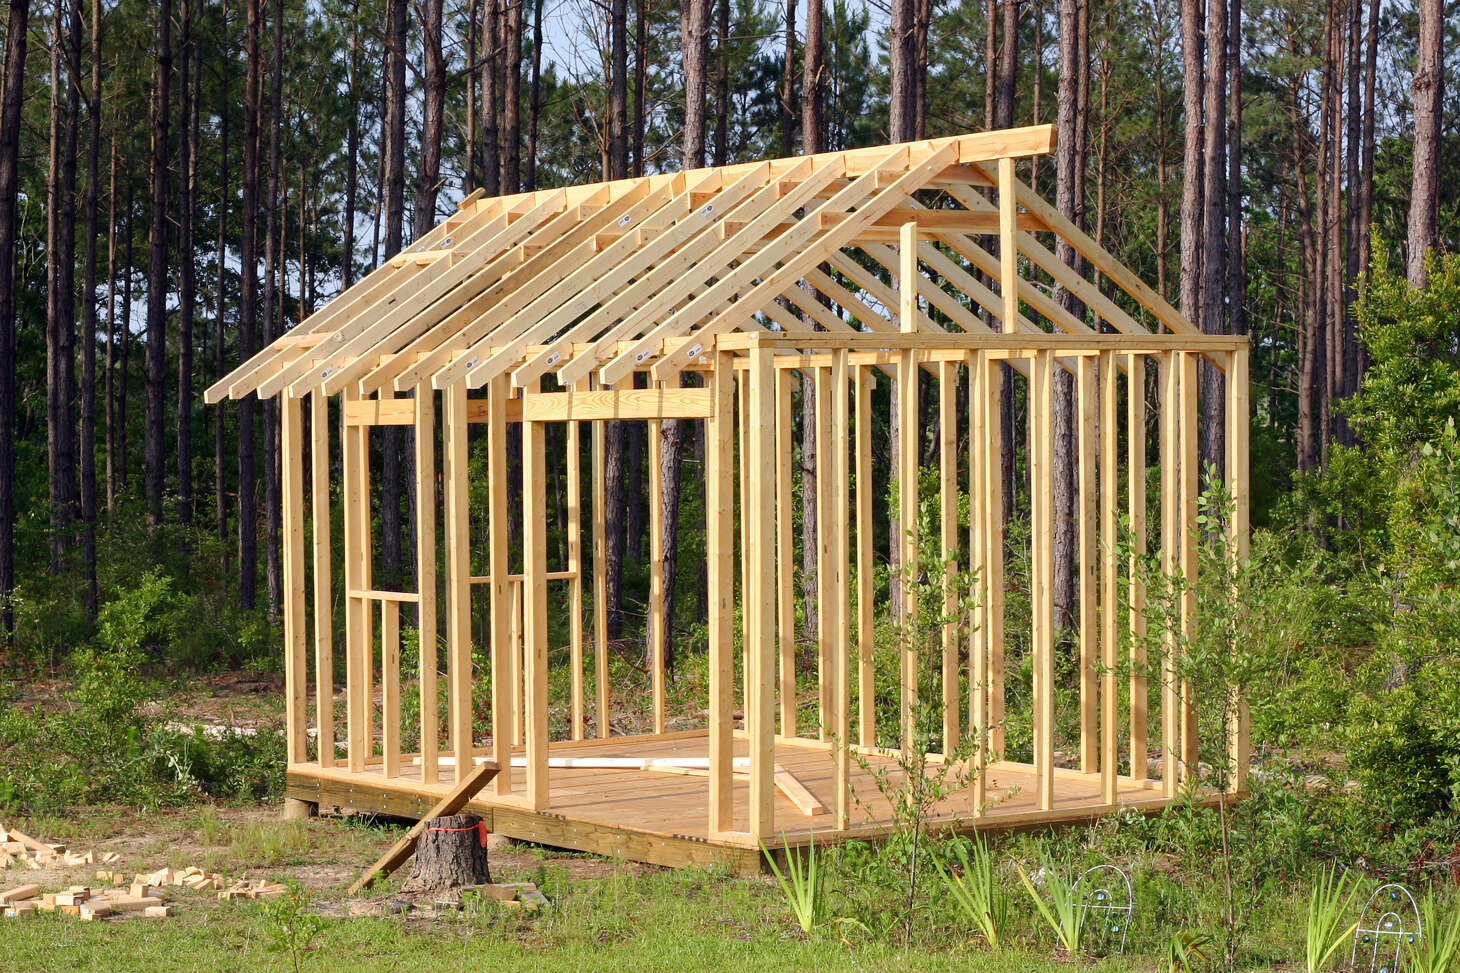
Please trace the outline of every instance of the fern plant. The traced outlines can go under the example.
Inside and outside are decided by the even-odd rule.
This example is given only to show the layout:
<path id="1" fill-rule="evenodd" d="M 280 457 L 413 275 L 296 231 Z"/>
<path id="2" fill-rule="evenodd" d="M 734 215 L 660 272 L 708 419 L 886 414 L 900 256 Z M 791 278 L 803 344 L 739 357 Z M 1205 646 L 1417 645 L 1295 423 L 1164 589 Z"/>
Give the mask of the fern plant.
<path id="1" fill-rule="evenodd" d="M 961 873 L 951 873 L 935 858 L 935 864 L 950 892 L 954 902 L 992 949 L 996 950 L 1001 947 L 1009 913 L 1009 900 L 997 884 L 993 856 L 983 835 L 977 835 L 972 842 L 972 857 L 962 842 L 954 843 L 954 849 L 961 866 Z"/>
<path id="2" fill-rule="evenodd" d="M 1348 875 L 1335 869 L 1320 871 L 1315 879 L 1310 893 L 1305 942 L 1305 973 L 1320 973 L 1337 950 L 1346 943 L 1358 925 L 1357 920 L 1344 926 L 1344 915 L 1349 913 L 1355 891 L 1355 884 L 1350 881 Z"/>
<path id="3" fill-rule="evenodd" d="M 1042 867 L 1049 902 L 1039 892 L 1026 872 L 1020 866 L 1019 871 L 1020 879 L 1033 901 L 1040 915 L 1055 934 L 1059 944 L 1072 957 L 1080 954 L 1084 926 L 1085 912 L 1079 895 L 1074 888 L 1064 883 L 1058 875 L 1050 862 L 1046 859 Z"/>

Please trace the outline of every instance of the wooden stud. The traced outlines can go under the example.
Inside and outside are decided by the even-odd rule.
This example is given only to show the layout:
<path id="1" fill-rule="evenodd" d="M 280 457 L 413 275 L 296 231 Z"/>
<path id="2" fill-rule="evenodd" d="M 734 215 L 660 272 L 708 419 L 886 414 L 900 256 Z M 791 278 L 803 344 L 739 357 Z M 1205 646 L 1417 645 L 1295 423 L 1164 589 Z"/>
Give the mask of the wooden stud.
<path id="1" fill-rule="evenodd" d="M 968 485 L 970 500 L 968 545 L 970 570 L 973 576 L 971 596 L 974 602 L 968 634 L 969 660 L 968 732 L 974 737 L 972 757 L 974 771 L 969 788 L 969 811 L 981 817 L 985 809 L 987 780 L 985 770 L 990 758 L 988 715 L 988 666 L 989 652 L 987 615 L 988 597 L 987 586 L 988 570 L 985 534 L 987 527 L 987 488 L 985 480 L 989 448 L 987 432 L 988 404 L 986 391 L 989 368 L 986 352 L 976 352 L 968 369 L 969 436 L 968 441 Z"/>
<path id="2" fill-rule="evenodd" d="M 1034 765 L 1037 778 L 1037 804 L 1040 810 L 1052 810 L 1054 801 L 1053 733 L 1054 729 L 1053 694 L 1054 690 L 1053 573 L 1052 542 L 1053 525 L 1052 424 L 1052 353 L 1042 349 L 1035 354 L 1030 412 L 1035 426 L 1029 449 L 1031 473 L 1032 646 L 1034 677 Z"/>
<path id="3" fill-rule="evenodd" d="M 834 827 L 842 831 L 849 826 L 852 801 L 850 762 L 850 714 L 849 661 L 851 650 L 848 622 L 850 614 L 848 502 L 849 475 L 846 434 L 849 429 L 849 356 L 845 350 L 833 352 L 833 364 L 830 370 L 831 412 L 830 427 L 839 434 L 828 437 L 829 452 L 818 454 L 831 460 L 828 479 L 831 490 L 831 546 L 825 568 L 833 573 L 834 596 L 830 605 L 823 606 L 822 615 L 833 612 L 835 628 L 831 651 L 832 665 L 832 712 L 830 735 L 834 748 Z"/>
<path id="4" fill-rule="evenodd" d="M 1246 348 L 1239 348 L 1230 354 L 1226 378 L 1226 463 L 1227 485 L 1231 506 L 1227 539 L 1234 577 L 1239 580 L 1248 560 L 1250 539 L 1248 523 L 1250 514 L 1249 471 L 1249 388 L 1248 383 L 1249 353 Z M 1246 790 L 1250 757 L 1250 737 L 1248 707 L 1239 685 L 1229 689 L 1228 715 L 1229 759 L 1231 767 L 1228 789 L 1233 793 L 1240 793 Z M 1239 623 L 1238 638 L 1242 637 L 1242 629 Z"/>
<path id="5" fill-rule="evenodd" d="M 1002 458 L 1003 450 L 1015 445 L 1003 443 L 1003 383 L 1011 378 L 1001 363 L 990 360 L 985 351 L 983 358 L 985 435 L 986 448 L 982 457 L 983 471 L 983 562 L 982 588 L 984 609 L 982 615 L 986 632 L 989 754 L 990 759 L 1002 759 L 1005 742 L 1004 605 L 1004 547 Z"/>
<path id="6" fill-rule="evenodd" d="M 748 492 L 749 508 L 750 569 L 746 582 L 745 612 L 747 623 L 745 638 L 752 669 L 745 706 L 750 749 L 750 784 L 749 833 L 767 839 L 774 832 L 774 748 L 775 574 L 774 525 L 775 482 L 774 471 L 775 374 L 770 351 L 753 351 L 750 378 L 749 454 L 754 458 Z"/>
<path id="7" fill-rule="evenodd" d="M 568 570 L 572 575 L 569 585 L 571 692 L 570 732 L 573 740 L 582 740 L 585 735 L 584 657 L 582 523 L 580 421 L 569 421 L 566 425 L 567 526 Z M 587 389 L 586 379 L 582 384 L 583 391 Z"/>
<path id="8" fill-rule="evenodd" d="M 750 481 L 750 372 L 736 372 L 738 424 L 738 481 L 736 485 L 738 493 L 740 555 L 739 559 L 740 577 L 740 594 L 742 606 L 749 605 L 750 549 L 750 534 L 751 530 L 749 485 Z M 751 666 L 752 648 L 748 639 L 742 639 L 741 661 L 742 701 L 748 712 L 751 696 L 752 671 Z"/>
<path id="9" fill-rule="evenodd" d="M 945 566 L 944 573 L 942 613 L 948 621 L 942 626 L 942 700 L 943 714 L 942 747 L 945 754 L 952 754 L 959 744 L 961 727 L 960 685 L 961 675 L 960 659 L 961 649 L 953 619 L 957 598 L 954 588 L 954 577 L 959 569 L 958 510 L 957 405 L 958 366 L 951 362 L 941 362 L 938 367 L 939 409 L 940 505 L 941 553 Z"/>
<path id="10" fill-rule="evenodd" d="M 1171 579 L 1177 572 L 1180 541 L 1180 519 L 1178 485 L 1178 416 L 1180 407 L 1177 353 L 1163 353 L 1160 357 L 1161 400 L 1160 404 L 1161 504 L 1161 571 L 1164 578 Z M 1177 663 L 1177 632 L 1169 617 L 1171 606 L 1167 605 L 1168 616 L 1163 637 L 1161 668 L 1162 782 L 1165 798 L 1174 799 L 1177 792 L 1179 722 L 1178 718 Z"/>
<path id="11" fill-rule="evenodd" d="M 444 553 L 447 615 L 447 659 L 449 735 L 454 754 L 455 781 L 465 780 L 472 766 L 473 726 L 468 456 L 467 391 L 463 382 L 445 389 L 443 397 L 443 468 L 445 547 Z M 493 741 L 494 757 L 506 758 L 496 732 L 497 705 L 493 700 Z M 511 779 L 506 759 L 499 759 L 500 775 L 496 780 Z M 497 522 L 490 524 L 495 535 Z"/>
<path id="12" fill-rule="evenodd" d="M 650 547 L 650 585 L 648 610 L 649 664 L 651 679 L 652 715 L 655 734 L 665 732 L 666 679 L 665 662 L 668 622 L 664 617 L 665 591 L 664 568 L 662 465 L 662 423 L 656 420 L 647 422 L 648 456 L 648 523 Z"/>
<path id="13" fill-rule="evenodd" d="M 855 493 L 856 513 L 858 697 L 858 745 L 869 747 L 876 745 L 876 719 L 874 589 L 875 540 L 872 519 L 874 496 L 872 467 L 871 408 L 872 369 L 866 366 L 856 366 L 855 371 L 855 416 L 853 432 L 855 439 Z"/>
<path id="14" fill-rule="evenodd" d="M 1117 709 L 1118 702 L 1116 673 L 1118 637 L 1117 568 L 1117 451 L 1119 424 L 1117 418 L 1117 380 L 1114 353 L 1103 352 L 1099 360 L 1099 451 L 1100 473 L 1099 499 L 1100 513 L 1100 586 L 1099 607 L 1100 629 L 1100 766 L 1102 803 L 1112 805 L 1117 801 L 1118 722 Z"/>
<path id="15" fill-rule="evenodd" d="M 369 503 L 368 482 L 368 429 L 344 425 L 342 416 L 345 583 L 347 588 L 368 588 Z M 346 658 L 347 732 L 347 767 L 354 774 L 364 770 L 369 740 L 371 681 L 369 677 L 370 631 L 370 613 L 361 599 L 347 595 L 345 639 Z M 356 396 L 348 390 L 343 394 L 346 403 Z"/>
<path id="16" fill-rule="evenodd" d="M 304 542 L 304 494 L 302 404 L 297 400 L 287 400 L 280 410 L 280 443 L 282 455 L 282 475 L 281 479 L 283 546 L 282 552 L 284 597 L 283 612 L 285 652 L 286 708 L 286 756 L 289 763 L 303 762 L 307 756 L 307 677 L 308 659 L 306 617 L 306 576 Z"/>
<path id="17" fill-rule="evenodd" d="M 545 423 L 523 422 L 523 492 L 525 508 L 523 522 L 524 568 L 523 596 L 524 600 L 525 671 L 526 691 L 525 704 L 526 789 L 530 805 L 536 810 L 546 810 L 549 805 L 548 641 L 547 620 L 547 532 L 545 450 Z"/>
<path id="18" fill-rule="evenodd" d="M 785 370 L 777 372 L 776 413 L 776 453 L 777 617 L 779 664 L 780 734 L 786 737 L 798 737 L 797 714 L 797 680 L 795 614 L 795 584 L 794 495 L 792 487 L 793 443 L 796 431 L 793 421 L 793 372 Z"/>
<path id="19" fill-rule="evenodd" d="M 1004 158 L 998 161 L 998 199 L 1000 234 L 1000 282 L 1003 311 L 1001 318 L 1002 329 L 1007 333 L 1015 332 L 1019 314 L 1019 295 L 1018 252 L 1015 234 L 1018 230 L 1014 159 Z"/>
<path id="20" fill-rule="evenodd" d="M 909 349 L 903 352 L 899 360 L 897 389 L 899 472 L 898 492 L 900 537 L 891 539 L 891 543 L 900 545 L 899 567 L 902 572 L 900 616 L 905 629 L 901 654 L 901 685 L 900 700 L 901 748 L 910 752 L 914 744 L 914 724 L 918 693 L 918 651 L 910 632 L 917 610 L 914 582 L 918 563 L 918 481 L 920 435 L 917 406 L 920 375 L 916 351 Z M 903 331 L 912 331 L 918 308 L 919 275 L 917 249 L 918 225 L 911 221 L 901 229 L 899 284 L 899 320 Z"/>
<path id="21" fill-rule="evenodd" d="M 1146 360 L 1144 355 L 1130 355 L 1127 371 L 1127 505 L 1131 534 L 1131 552 L 1128 563 L 1130 654 L 1130 778 L 1139 781 L 1147 779 L 1148 711 L 1146 588 L 1142 575 L 1147 549 L 1146 475 Z"/>
<path id="22" fill-rule="evenodd" d="M 825 743 L 831 739 L 833 728 L 834 664 L 833 653 L 836 630 L 844 624 L 842 618 L 832 617 L 835 598 L 835 534 L 840 526 L 834 519 L 833 480 L 836 474 L 836 466 L 827 459 L 834 450 L 832 418 L 832 388 L 830 368 L 817 368 L 813 374 L 814 422 L 816 458 L 817 549 L 816 557 L 817 627 L 817 677 L 818 697 L 817 738 Z"/>
<path id="23" fill-rule="evenodd" d="M 315 393 L 311 398 L 311 503 L 313 554 L 313 600 L 315 659 L 317 744 L 318 761 L 321 767 L 333 767 L 336 761 L 334 713 L 334 675 L 331 579 L 332 567 L 330 481 L 329 460 L 329 399 Z"/>
<path id="24" fill-rule="evenodd" d="M 706 433 L 706 516 L 707 582 L 709 598 L 709 831 L 711 835 L 732 831 L 732 795 L 734 672 L 734 529 L 733 450 L 734 416 L 732 354 L 715 351 L 709 381 L 715 405 Z"/>
<path id="25" fill-rule="evenodd" d="M 1096 514 L 1098 486 L 1096 472 L 1098 425 L 1097 406 L 1098 392 L 1094 358 L 1080 357 L 1077 364 L 1077 384 L 1078 408 L 1076 418 L 1077 431 L 1078 523 L 1078 589 L 1079 608 L 1078 631 L 1079 657 L 1080 757 L 1081 772 L 1092 774 L 1098 769 L 1099 746 L 1098 729 L 1098 660 L 1099 656 L 1097 608 L 1098 576 L 1096 569 L 1098 551 Z"/>
<path id="26" fill-rule="evenodd" d="M 413 403 L 415 411 L 415 461 L 417 524 L 416 572 L 418 581 L 418 679 L 420 722 L 420 749 L 423 783 L 434 784 L 438 781 L 439 726 L 437 670 L 437 584 L 435 422 L 435 393 L 426 385 L 416 387 Z"/>
<path id="27" fill-rule="evenodd" d="M 606 538 L 606 422 L 598 421 L 591 424 L 591 463 L 593 578 L 593 606 L 596 737 L 606 739 L 610 736 L 607 633 L 608 627 Z M 596 381 L 589 378 L 590 387 Z"/>
<path id="28" fill-rule="evenodd" d="M 523 577 L 513 577 L 511 583 L 510 625 L 507 644 L 509 652 L 507 659 L 510 690 L 508 706 L 511 727 L 510 736 L 513 747 L 522 747 L 524 740 L 526 715 L 524 709 L 524 657 L 526 649 L 525 638 Z"/>
<path id="29" fill-rule="evenodd" d="M 401 697 L 399 600 L 381 600 L 381 657 L 383 774 L 388 778 L 400 777 L 401 745 Z"/>
<path id="30" fill-rule="evenodd" d="M 1198 442 L 1198 356 L 1187 352 L 1179 353 L 1180 387 L 1180 481 L 1181 497 L 1179 509 L 1180 569 L 1184 584 L 1180 610 L 1182 633 L 1187 642 L 1195 636 L 1198 574 L 1197 530 L 1198 500 L 1201 476 Z M 1194 780 L 1198 770 L 1199 754 L 1196 703 L 1190 679 L 1183 674 L 1181 680 L 1181 767 L 1183 781 Z"/>
<path id="31" fill-rule="evenodd" d="M 488 528 L 489 612 L 491 664 L 491 724 L 492 758 L 501 769 L 494 781 L 495 793 L 502 796 L 511 795 L 514 775 L 510 763 L 516 694 L 512 674 L 518 651 L 512 631 L 512 620 L 516 604 L 514 588 L 510 579 L 507 492 L 507 405 L 512 393 L 509 381 L 500 377 L 488 386 L 487 444 L 488 448 Z"/>

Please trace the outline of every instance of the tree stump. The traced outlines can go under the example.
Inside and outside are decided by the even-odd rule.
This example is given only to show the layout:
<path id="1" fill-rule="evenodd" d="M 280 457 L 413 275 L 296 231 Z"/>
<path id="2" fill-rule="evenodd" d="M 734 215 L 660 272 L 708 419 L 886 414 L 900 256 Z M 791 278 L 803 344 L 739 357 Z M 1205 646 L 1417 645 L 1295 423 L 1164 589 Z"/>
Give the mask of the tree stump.
<path id="1" fill-rule="evenodd" d="M 481 820 L 473 815 L 451 815 L 431 820 L 421 835 L 415 853 L 412 873 L 402 888 L 403 893 L 433 892 L 445 889 L 491 883 L 487 853 L 482 841 Z"/>

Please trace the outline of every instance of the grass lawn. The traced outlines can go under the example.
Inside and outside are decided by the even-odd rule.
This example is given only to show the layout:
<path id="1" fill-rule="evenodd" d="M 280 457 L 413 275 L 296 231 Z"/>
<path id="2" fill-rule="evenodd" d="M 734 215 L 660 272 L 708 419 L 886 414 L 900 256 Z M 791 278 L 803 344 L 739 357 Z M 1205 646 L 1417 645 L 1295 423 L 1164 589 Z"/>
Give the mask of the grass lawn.
<path id="1" fill-rule="evenodd" d="M 922 930 L 917 946 L 905 949 L 879 942 L 863 928 L 845 927 L 846 943 L 831 929 L 809 938 L 794 924 L 778 887 L 768 878 L 738 878 L 710 871 L 675 871 L 519 845 L 492 854 L 494 881 L 537 881 L 554 905 L 536 916 L 476 902 L 452 914 L 349 918 L 342 890 L 391 840 L 396 830 L 348 818 L 282 823 L 274 806 L 145 813 L 100 812 L 78 819 L 43 819 L 15 823 L 33 835 L 67 842 L 73 850 L 116 851 L 123 861 L 109 867 L 126 873 L 197 864 L 228 876 L 294 881 L 310 891 L 310 910 L 323 916 L 323 927 L 300 961 L 300 970 L 361 971 L 561 970 L 584 971 L 662 970 L 677 973 L 699 970 L 996 970 L 1006 973 L 1070 967 L 1048 953 L 986 952 L 965 929 Z M 214 895 L 168 888 L 179 909 L 172 920 L 118 919 L 89 923 L 53 913 L 22 920 L 0 920 L 0 972 L 52 971 L 192 971 L 293 970 L 290 954 L 276 951 L 278 925 L 260 901 L 219 902 Z M 92 882 L 95 868 L 0 872 L 0 889 L 35 880 L 47 891 Z M 1156 969 L 1154 957 L 1089 963 L 1100 970 Z M 404 869 L 387 888 L 376 888 L 369 899 L 386 901 L 405 876 Z"/>

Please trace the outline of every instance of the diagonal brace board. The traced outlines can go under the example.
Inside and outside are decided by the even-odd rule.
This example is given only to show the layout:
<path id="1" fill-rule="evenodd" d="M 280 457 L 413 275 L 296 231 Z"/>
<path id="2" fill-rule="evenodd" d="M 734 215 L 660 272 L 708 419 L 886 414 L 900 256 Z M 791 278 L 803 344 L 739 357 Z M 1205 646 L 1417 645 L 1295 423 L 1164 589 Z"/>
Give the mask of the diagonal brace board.
<path id="1" fill-rule="evenodd" d="M 479 763 L 444 797 L 435 805 L 388 851 L 368 869 L 348 889 L 347 894 L 353 896 L 380 876 L 388 876 L 411 857 L 421 836 L 431 820 L 439 817 L 453 815 L 463 808 L 498 772 L 498 765 L 490 760 Z"/>

